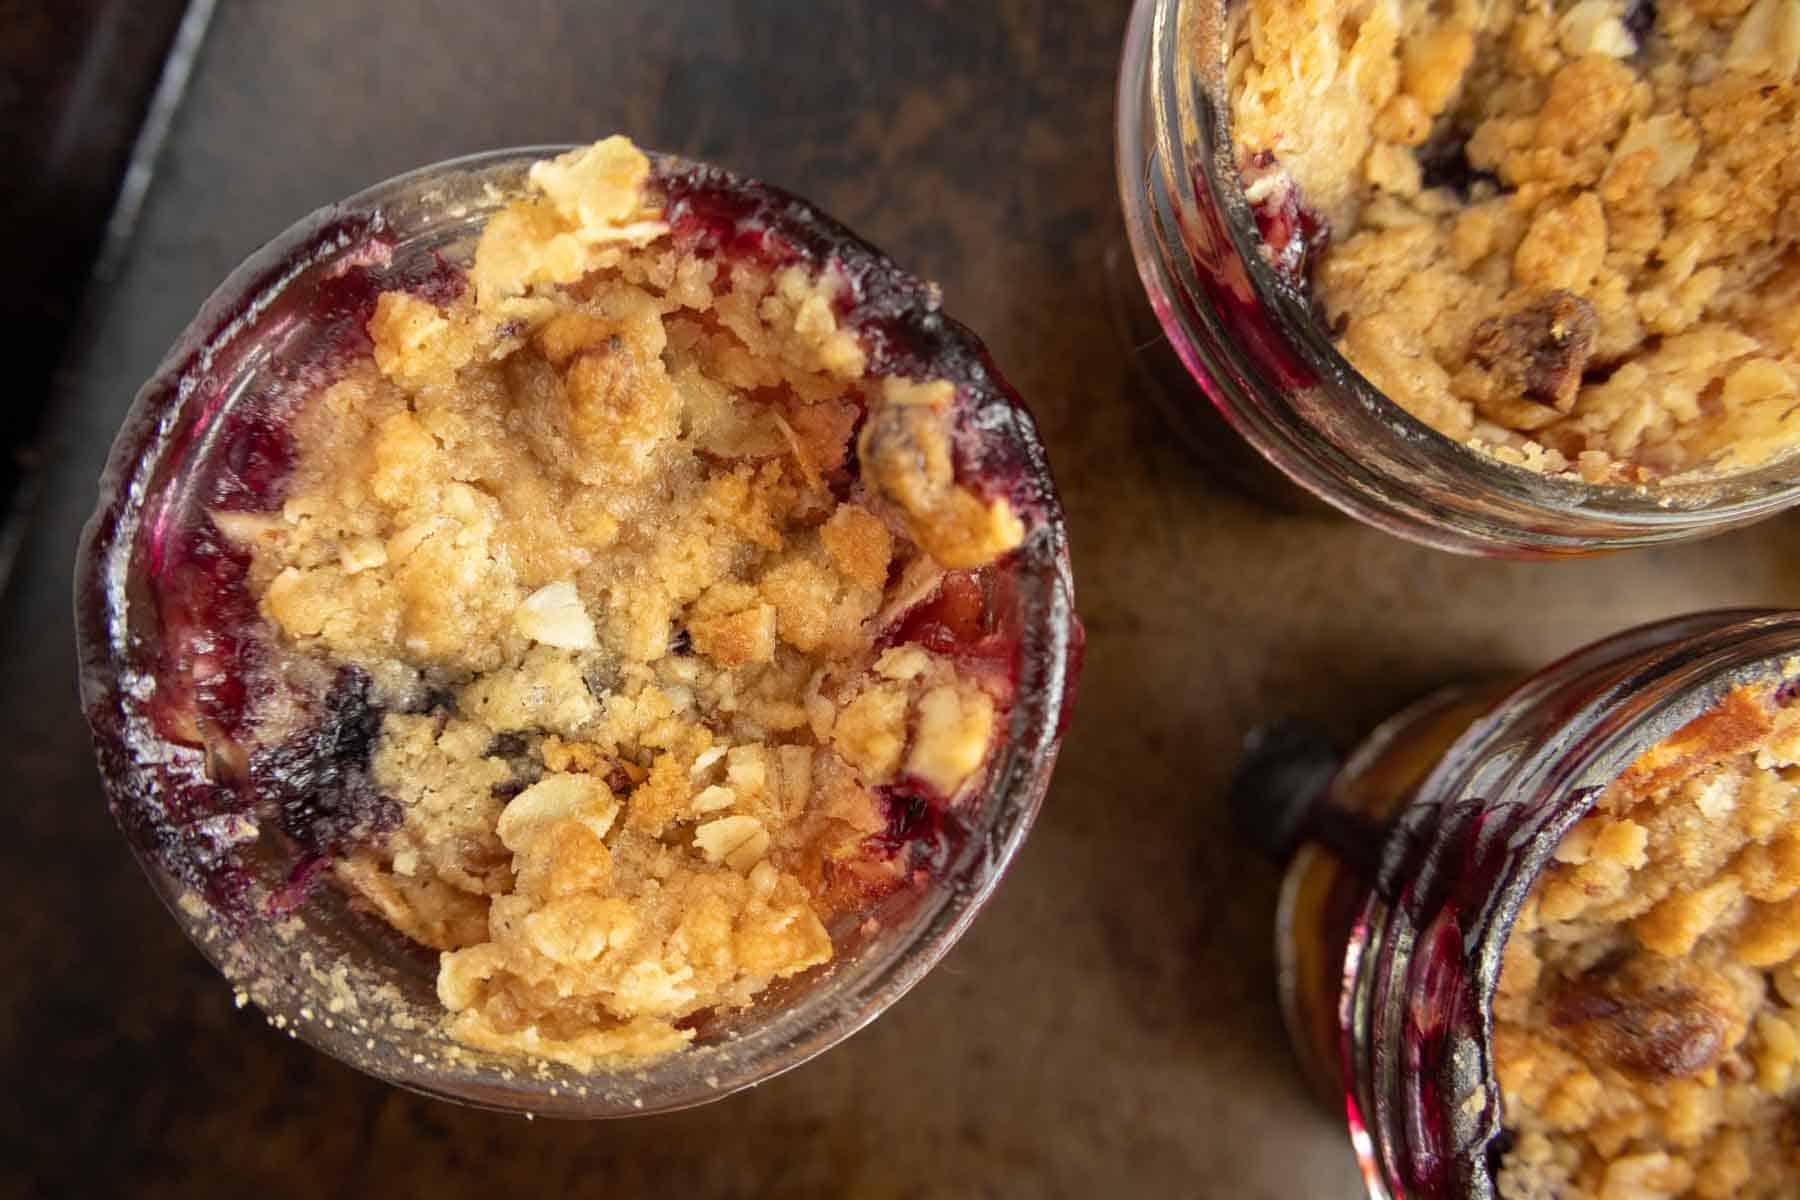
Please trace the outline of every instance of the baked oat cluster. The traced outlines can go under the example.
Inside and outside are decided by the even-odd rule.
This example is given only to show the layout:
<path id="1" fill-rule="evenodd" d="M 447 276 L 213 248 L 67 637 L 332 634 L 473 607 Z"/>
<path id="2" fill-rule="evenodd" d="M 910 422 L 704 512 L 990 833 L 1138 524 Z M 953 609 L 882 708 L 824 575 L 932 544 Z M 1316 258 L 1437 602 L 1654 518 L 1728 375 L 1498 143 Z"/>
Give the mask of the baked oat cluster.
<path id="1" fill-rule="evenodd" d="M 1756 468 L 1800 444 L 1800 0 L 1249 0 L 1229 51 L 1230 108 L 1242 177 L 1275 265 L 1308 284 L 1339 349 L 1378 389 L 1432 428 L 1514 465 L 1598 483 L 1637 485 Z"/>
<path id="2" fill-rule="evenodd" d="M 859 339 L 838 325 L 834 274 L 684 252 L 670 235 L 644 154 L 618 137 L 532 168 L 529 192 L 489 219 L 459 294 L 382 293 L 367 332 L 373 347 L 296 413 L 294 471 L 278 513 L 216 514 L 222 529 L 252 552 L 250 584 L 298 679 L 332 673 L 327 710 L 366 741 L 369 783 L 389 810 L 388 829 L 358 829 L 331 867 L 338 881 L 403 935 L 442 952 L 437 985 L 453 1037 L 473 1047 L 555 1060 L 579 1068 L 664 1054 L 691 1040 L 695 1013 L 748 1003 L 771 983 L 831 959 L 830 923 L 900 884 L 908 864 L 882 841 L 895 803 L 952 803 L 977 782 L 1007 702 L 1005 679 L 936 648 L 881 637 L 905 611 L 948 588 L 978 589 L 970 573 L 1019 545 L 1024 528 L 1004 499 L 983 499 L 954 479 L 948 418 L 952 384 L 869 375 Z M 280 734 L 319 718 L 277 697 L 250 769 L 281 755 Z"/>
<path id="3" fill-rule="evenodd" d="M 1508 942 L 1494 1003 L 1494 1060 L 1507 1128 L 1515 1136 L 1496 1178 L 1502 1200 L 1773 1200 L 1800 1195 L 1800 709 L 1777 683 L 1739 688 L 1713 709 L 1643 755 L 1598 798 L 1593 811 L 1564 837 L 1550 866 L 1534 885 Z"/>

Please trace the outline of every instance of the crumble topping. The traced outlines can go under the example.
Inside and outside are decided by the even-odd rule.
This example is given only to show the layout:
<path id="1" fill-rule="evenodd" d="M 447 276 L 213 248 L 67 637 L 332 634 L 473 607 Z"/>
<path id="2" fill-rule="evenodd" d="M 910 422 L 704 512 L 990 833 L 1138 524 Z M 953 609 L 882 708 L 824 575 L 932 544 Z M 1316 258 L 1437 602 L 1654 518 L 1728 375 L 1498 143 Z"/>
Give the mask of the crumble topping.
<path id="1" fill-rule="evenodd" d="M 399 810 L 391 832 L 357 840 L 331 867 L 338 882 L 402 934 L 442 952 L 437 985 L 453 1037 L 479 1049 L 539 1056 L 577 1067 L 664 1054 L 690 1041 L 695 1013 L 749 1003 L 770 983 L 831 959 L 830 922 L 899 884 L 907 865 L 871 842 L 889 828 L 888 794 L 954 803 L 976 783 L 1004 714 L 1006 679 L 919 644 L 882 645 L 882 633 L 939 589 L 948 569 L 983 567 L 1020 544 L 1025 528 L 1004 499 L 982 498 L 954 476 L 947 381 L 870 377 L 858 337 L 838 324 L 835 272 L 684 252 L 664 218 L 648 159 L 622 137 L 534 166 L 529 191 L 487 221 L 461 296 L 439 301 L 397 290 L 381 294 L 367 331 L 373 348 L 295 414 L 296 465 L 279 514 L 216 513 L 219 528 L 252 550 L 250 585 L 300 677 L 335 669 L 334 695 L 369 697 L 370 780 Z M 306 718 L 285 712 L 276 733 Z"/>
<path id="2" fill-rule="evenodd" d="M 1720 704 L 1644 754 L 1598 798 L 1593 812 L 1570 831 L 1535 884 L 1509 940 L 1494 1001 L 1494 1058 L 1508 1129 L 1516 1136 L 1496 1178 L 1502 1200 L 1774 1200 L 1800 1191 L 1800 707 L 1787 702 L 1779 683 L 1737 688 Z"/>
<path id="3" fill-rule="evenodd" d="M 1687 473 L 1740 471 L 1772 461 L 1800 441 L 1800 0 L 1355 0 L 1249 0 L 1227 62 L 1231 111 L 1242 176 L 1275 264 L 1297 277 L 1309 271 L 1314 297 L 1339 349 L 1378 389 L 1432 428 L 1514 465 L 1598 483 L 1650 484 Z"/>

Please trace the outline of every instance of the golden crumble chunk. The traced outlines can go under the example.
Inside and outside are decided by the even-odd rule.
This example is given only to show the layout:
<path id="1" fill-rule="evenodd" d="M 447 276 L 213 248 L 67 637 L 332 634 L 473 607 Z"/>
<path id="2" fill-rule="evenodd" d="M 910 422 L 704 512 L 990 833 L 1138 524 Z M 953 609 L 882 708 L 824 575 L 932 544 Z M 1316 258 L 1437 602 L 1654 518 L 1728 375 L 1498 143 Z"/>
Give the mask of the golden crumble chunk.
<path id="1" fill-rule="evenodd" d="M 829 961 L 832 921 L 902 878 L 904 866 L 869 844 L 888 825 L 883 789 L 905 777 L 953 804 L 977 784 L 1006 702 L 1006 680 L 917 645 L 886 645 L 892 623 L 939 588 L 947 568 L 982 568 L 1019 544 L 1024 530 L 1004 499 L 983 498 L 955 478 L 947 413 L 952 384 L 867 376 L 864 348 L 838 321 L 836 273 L 684 253 L 670 230 L 644 154 L 617 137 L 532 168 L 529 189 L 487 222 L 460 296 L 383 293 L 366 328 L 374 349 L 313 394 L 295 415 L 296 462 L 280 514 L 254 521 L 221 513 L 219 527 L 251 552 L 250 585 L 284 649 L 369 680 L 378 714 L 369 777 L 398 810 L 397 826 L 334 863 L 342 887 L 401 933 L 442 952 L 437 985 L 451 1035 L 474 1048 L 555 1060 L 580 1069 L 666 1053 L 688 1042 L 696 1013 L 750 1004 L 771 982 Z"/>
<path id="2" fill-rule="evenodd" d="M 1249 0 L 1227 50 L 1230 111 L 1248 198 L 1261 209 L 1314 212 L 1330 232 L 1309 280 L 1339 350 L 1373 384 L 1420 421 L 1505 463 L 1597 483 L 1639 486 L 1759 467 L 1800 447 L 1800 70 L 1800 4 L 1793 0 L 1552 0 L 1542 5 L 1462 0 Z"/>

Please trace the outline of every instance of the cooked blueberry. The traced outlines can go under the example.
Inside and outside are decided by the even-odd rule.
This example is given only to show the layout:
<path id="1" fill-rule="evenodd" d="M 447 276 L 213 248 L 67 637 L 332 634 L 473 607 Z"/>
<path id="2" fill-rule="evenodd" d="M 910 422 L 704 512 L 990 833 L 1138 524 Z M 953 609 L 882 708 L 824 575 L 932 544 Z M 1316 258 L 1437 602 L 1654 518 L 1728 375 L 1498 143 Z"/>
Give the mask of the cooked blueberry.
<path id="1" fill-rule="evenodd" d="M 493 738 L 487 749 L 487 756 L 508 759 L 523 757 L 529 749 L 529 742 L 525 734 L 518 732 L 507 732 L 499 734 Z"/>
<path id="2" fill-rule="evenodd" d="M 251 755 L 250 780 L 260 803 L 275 807 L 282 830 L 313 852 L 333 853 L 365 837 L 394 828 L 401 817 L 397 804 L 382 794 L 369 775 L 371 751 L 381 726 L 381 711 L 370 702 L 371 681 L 366 672 L 352 666 L 339 669 L 324 700 L 319 722 L 310 729 Z"/>

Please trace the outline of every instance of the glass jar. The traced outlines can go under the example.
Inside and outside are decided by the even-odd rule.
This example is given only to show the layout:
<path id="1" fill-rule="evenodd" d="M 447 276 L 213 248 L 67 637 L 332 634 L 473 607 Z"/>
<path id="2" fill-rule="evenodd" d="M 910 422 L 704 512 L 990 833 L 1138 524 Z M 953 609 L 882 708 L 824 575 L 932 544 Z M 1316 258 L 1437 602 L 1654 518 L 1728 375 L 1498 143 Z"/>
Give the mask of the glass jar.
<path id="1" fill-rule="evenodd" d="M 1471 554 L 1535 558 L 1573 556 L 1695 538 L 1758 520 L 1800 502 L 1800 474 L 1791 461 L 1712 481 L 1636 489 L 1552 478 L 1503 464 L 1438 433 L 1385 397 L 1340 355 L 1298 291 L 1282 282 L 1258 249 L 1261 240 L 1237 174 L 1224 84 L 1225 48 L 1237 5 L 1220 0 L 1135 0 L 1123 52 L 1117 108 L 1117 172 L 1126 224 L 1139 273 L 1162 329 L 1199 387 L 1166 403 L 1198 408 L 1208 399 L 1239 434 L 1292 480 L 1353 517 L 1430 546 Z"/>
<path id="2" fill-rule="evenodd" d="M 75 583 L 82 693 L 111 809 L 157 893 L 203 954 L 276 1026 L 356 1068 L 398 1085 L 481 1106 L 565 1117 L 608 1117 L 679 1109 L 719 1098 L 798 1065 L 852 1034 L 894 1003 L 950 949 L 988 898 L 1029 830 L 1045 793 L 1078 673 L 1081 643 L 1060 510 L 1035 428 L 965 330 L 933 314 L 918 335 L 897 293 L 884 296 L 897 340 L 916 335 L 957 354 L 980 387 L 984 462 L 1004 464 L 1035 499 L 1042 518 L 987 591 L 988 624 L 1017 634 L 1016 690 L 983 787 L 947 815 L 925 871 L 881 903 L 832 929 L 834 961 L 768 988 L 751 1008 L 703 1015 L 692 1047 L 640 1068 L 585 1073 L 469 1053 L 442 1035 L 435 959 L 347 906 L 335 887 L 307 888 L 313 868 L 281 833 L 235 809 L 205 753 L 158 722 L 158 703 L 174 677 L 220 702 L 243 699 L 227 638 L 175 644 L 185 605 L 225 602 L 206 580 L 207 561 L 182 547 L 205 509 L 222 501 L 210 482 L 223 460 L 239 479 L 286 469 L 257 437 L 250 399 L 310 385 L 347 341 L 356 345 L 374 293 L 394 285 L 426 289 L 448 264 L 467 264 L 485 219 L 521 189 L 528 165 L 568 147 L 537 147 L 474 155 L 405 174 L 304 218 L 242 263 L 210 298 L 131 405 L 101 482 L 99 507 L 84 533 Z M 798 229 L 857 259 L 877 253 L 797 205 L 767 219 L 814 223 Z M 187 599 L 163 585 L 180 570 Z M 248 918 L 241 897 L 259 901 Z"/>
<path id="3" fill-rule="evenodd" d="M 1800 650 L 1800 614 L 1729 611 L 1691 615 L 1635 629 L 1581 650 L 1520 683 L 1491 682 L 1439 691 L 1390 718 L 1340 762 L 1321 741 L 1286 727 L 1254 738 L 1232 800 L 1240 822 L 1267 852 L 1292 853 L 1277 915 L 1277 957 L 1283 1013 L 1301 1065 L 1320 1090 L 1341 1099 L 1368 1193 L 1375 1200 L 1476 1200 L 1493 1196 L 1492 1171 L 1504 1119 L 1488 1041 L 1503 946 L 1532 885 L 1565 832 L 1590 810 L 1596 796 L 1638 756 L 1713 706 L 1735 686 L 1777 675 Z"/>

